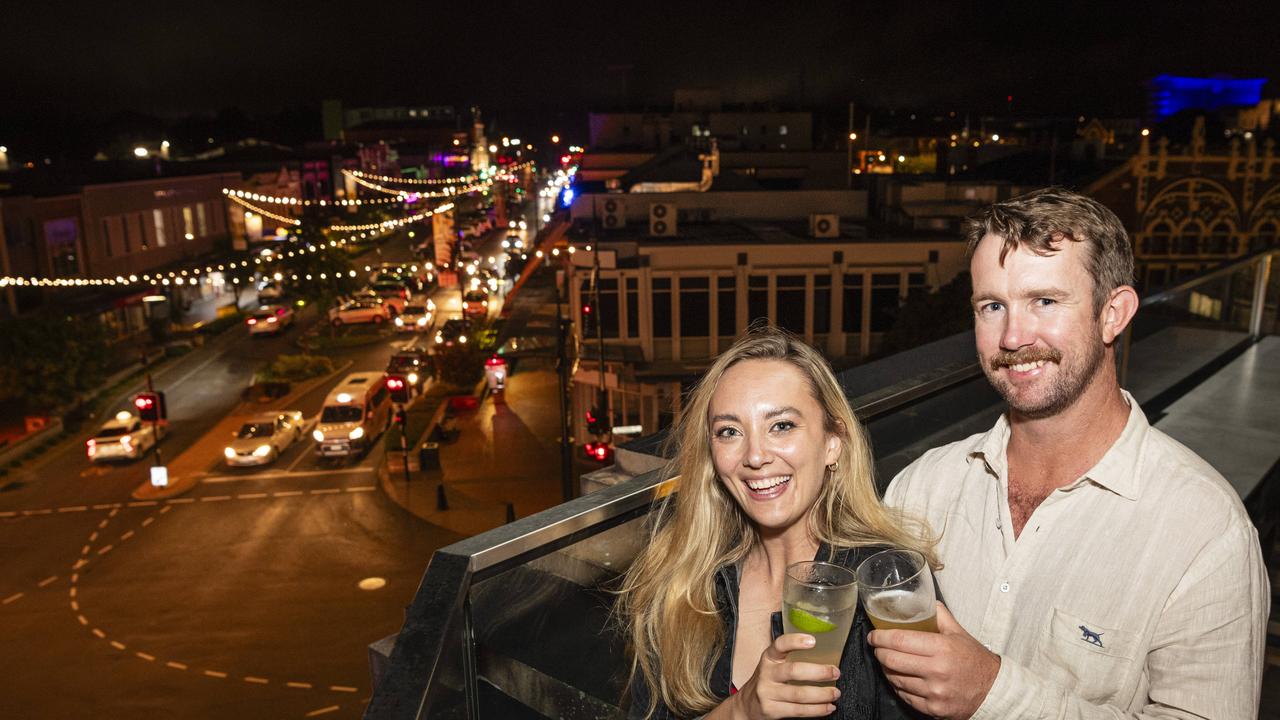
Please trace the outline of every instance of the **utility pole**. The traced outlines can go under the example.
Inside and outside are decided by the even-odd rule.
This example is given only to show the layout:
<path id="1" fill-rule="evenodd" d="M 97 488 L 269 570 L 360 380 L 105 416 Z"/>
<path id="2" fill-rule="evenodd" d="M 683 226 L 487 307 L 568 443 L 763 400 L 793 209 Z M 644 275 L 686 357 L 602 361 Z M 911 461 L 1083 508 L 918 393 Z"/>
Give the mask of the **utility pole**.
<path id="1" fill-rule="evenodd" d="M 849 101 L 847 147 L 846 178 L 848 189 L 852 189 L 853 161 L 853 144 L 855 135 L 854 126 L 854 113 L 855 105 L 853 101 Z"/>
<path id="2" fill-rule="evenodd" d="M 161 453 L 159 446 L 160 435 L 159 434 L 159 418 L 161 410 L 161 403 L 159 399 L 159 395 L 155 393 L 152 376 L 149 370 L 146 375 L 147 390 L 154 399 L 155 405 L 152 422 L 153 438 L 153 467 L 159 467 L 163 465 Z"/>
<path id="3" fill-rule="evenodd" d="M 603 416 L 609 427 L 610 443 L 612 439 L 612 422 L 611 403 L 605 381 L 605 350 L 603 334 L 603 325 L 600 300 L 600 256 L 601 248 L 595 230 L 595 207 L 593 202 L 592 211 L 593 216 L 591 230 L 591 238 L 593 254 L 592 306 L 595 317 L 595 326 L 598 350 L 599 395 L 604 401 L 601 408 Z"/>
<path id="4" fill-rule="evenodd" d="M 561 277 L 567 277 L 567 273 L 563 270 L 557 272 L 556 285 L 557 370 L 559 386 L 561 432 L 561 477 L 563 501 L 567 502 L 575 496 L 572 475 L 572 449 L 570 435 L 570 423 L 569 419 L 570 403 L 568 397 L 569 381 L 568 377 L 569 363 L 567 349 L 566 326 L 563 310 L 563 298 L 561 290 Z"/>

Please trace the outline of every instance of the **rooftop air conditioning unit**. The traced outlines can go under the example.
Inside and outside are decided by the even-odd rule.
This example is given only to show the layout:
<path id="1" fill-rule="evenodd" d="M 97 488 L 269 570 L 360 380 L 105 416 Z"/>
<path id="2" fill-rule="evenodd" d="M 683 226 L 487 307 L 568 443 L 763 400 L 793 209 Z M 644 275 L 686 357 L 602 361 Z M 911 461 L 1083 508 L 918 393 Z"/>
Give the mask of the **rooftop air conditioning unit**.
<path id="1" fill-rule="evenodd" d="M 652 203 L 649 208 L 649 221 L 650 235 L 660 237 L 673 237 L 677 235 L 677 210 L 674 204 L 666 203 Z"/>
<path id="2" fill-rule="evenodd" d="M 809 217 L 809 235 L 816 238 L 835 238 L 840 236 L 839 217 L 837 214 L 811 214 Z"/>
<path id="3" fill-rule="evenodd" d="M 625 225 L 625 200 L 619 196 L 607 195 L 600 202 L 601 222 L 603 229 L 622 229 Z"/>

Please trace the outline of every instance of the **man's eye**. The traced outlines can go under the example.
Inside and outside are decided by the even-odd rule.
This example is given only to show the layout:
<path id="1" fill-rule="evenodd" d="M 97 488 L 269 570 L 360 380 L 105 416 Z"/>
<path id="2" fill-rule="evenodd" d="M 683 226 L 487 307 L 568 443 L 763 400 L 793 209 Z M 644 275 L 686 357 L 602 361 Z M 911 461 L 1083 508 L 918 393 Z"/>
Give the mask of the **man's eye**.
<path id="1" fill-rule="evenodd" d="M 1001 303 L 995 302 L 990 302 L 979 306 L 979 312 L 988 313 L 999 311 L 1003 307 Z"/>
<path id="2" fill-rule="evenodd" d="M 1041 306 L 1048 306 L 1056 304 L 1056 300 L 1049 298 L 1039 298 L 1035 301 Z"/>

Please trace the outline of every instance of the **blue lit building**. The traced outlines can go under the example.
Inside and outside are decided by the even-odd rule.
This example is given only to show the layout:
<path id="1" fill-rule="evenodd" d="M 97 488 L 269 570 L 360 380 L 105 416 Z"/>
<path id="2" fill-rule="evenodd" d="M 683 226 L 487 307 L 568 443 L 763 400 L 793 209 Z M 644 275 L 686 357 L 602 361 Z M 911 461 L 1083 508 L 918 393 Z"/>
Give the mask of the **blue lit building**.
<path id="1" fill-rule="evenodd" d="M 1181 111 L 1190 109 L 1210 111 L 1226 107 L 1244 107 L 1257 105 L 1261 100 L 1263 86 L 1267 83 L 1267 79 L 1238 79 L 1226 77 L 1199 78 L 1170 75 L 1161 75 L 1152 79 L 1150 84 L 1149 115 L 1156 121 L 1163 120 Z"/>

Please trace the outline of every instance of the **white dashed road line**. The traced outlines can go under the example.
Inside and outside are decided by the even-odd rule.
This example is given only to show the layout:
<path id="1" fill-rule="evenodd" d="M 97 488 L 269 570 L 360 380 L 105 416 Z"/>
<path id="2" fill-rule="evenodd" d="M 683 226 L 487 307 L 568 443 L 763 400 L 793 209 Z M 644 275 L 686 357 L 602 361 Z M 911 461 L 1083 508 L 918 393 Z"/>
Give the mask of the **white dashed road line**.
<path id="1" fill-rule="evenodd" d="M 341 706 L 335 705 L 334 705 L 318 709 L 307 713 L 304 717 L 314 717 L 331 713 L 339 710 Z"/>
<path id="2" fill-rule="evenodd" d="M 6 598 L 2 601 L 0 601 L 0 604 L 7 605 L 23 597 L 24 593 L 20 592 L 12 595 Z"/>
<path id="3" fill-rule="evenodd" d="M 47 586 L 58 580 L 58 576 L 51 576 L 46 578 L 38 583 L 37 586 L 42 588 Z"/>

